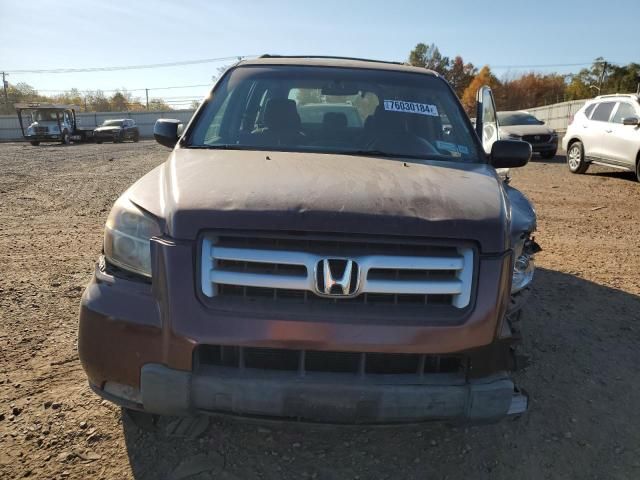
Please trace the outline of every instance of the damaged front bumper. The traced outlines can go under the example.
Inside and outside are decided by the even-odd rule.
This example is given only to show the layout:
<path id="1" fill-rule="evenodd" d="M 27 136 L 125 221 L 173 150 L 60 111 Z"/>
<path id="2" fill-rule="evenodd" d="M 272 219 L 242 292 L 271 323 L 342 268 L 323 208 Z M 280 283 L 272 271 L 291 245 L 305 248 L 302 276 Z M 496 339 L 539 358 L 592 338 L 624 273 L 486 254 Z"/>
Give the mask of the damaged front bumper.
<path id="1" fill-rule="evenodd" d="M 294 373 L 275 371 L 245 371 L 241 376 L 233 369 L 221 367 L 210 367 L 193 372 L 175 370 L 160 364 L 147 364 L 141 370 L 141 390 L 128 390 L 129 399 L 116 397 L 114 388 L 109 392 L 94 386 L 94 391 L 106 398 L 127 407 L 163 415 L 186 415 L 198 412 L 328 423 L 349 424 L 411 423 L 436 419 L 459 419 L 473 421 L 497 421 L 505 416 L 525 413 L 528 406 L 527 396 L 517 391 L 506 372 L 467 382 L 458 376 L 426 375 L 419 381 L 403 381 L 399 378 L 357 379 L 347 374 L 309 374 L 302 377 Z"/>

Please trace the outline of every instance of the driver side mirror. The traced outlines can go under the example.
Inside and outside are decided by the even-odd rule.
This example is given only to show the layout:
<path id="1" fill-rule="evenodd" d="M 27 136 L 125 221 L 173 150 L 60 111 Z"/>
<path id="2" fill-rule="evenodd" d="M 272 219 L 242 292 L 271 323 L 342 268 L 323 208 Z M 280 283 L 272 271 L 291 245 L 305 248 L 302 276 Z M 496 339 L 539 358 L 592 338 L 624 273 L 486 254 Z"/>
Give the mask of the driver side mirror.
<path id="1" fill-rule="evenodd" d="M 491 165 L 495 168 L 515 168 L 525 166 L 531 158 L 532 152 L 531 145 L 527 142 L 516 140 L 497 140 L 492 145 L 490 159 Z"/>
<path id="2" fill-rule="evenodd" d="M 179 139 L 179 135 L 178 131 L 181 124 L 179 120 L 175 119 L 158 119 L 154 126 L 153 134 L 156 141 L 160 144 L 169 148 L 174 148 Z"/>
<path id="3" fill-rule="evenodd" d="M 623 125 L 633 126 L 637 126 L 640 125 L 640 118 L 636 116 L 631 116 L 633 117 L 627 117 L 623 119 Z"/>

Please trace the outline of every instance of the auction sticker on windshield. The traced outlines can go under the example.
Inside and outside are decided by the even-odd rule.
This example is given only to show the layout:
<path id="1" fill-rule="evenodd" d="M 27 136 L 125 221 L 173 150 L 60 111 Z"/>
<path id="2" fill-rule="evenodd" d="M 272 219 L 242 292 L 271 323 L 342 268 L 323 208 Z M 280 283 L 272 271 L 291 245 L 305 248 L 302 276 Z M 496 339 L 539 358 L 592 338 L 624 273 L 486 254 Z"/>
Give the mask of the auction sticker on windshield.
<path id="1" fill-rule="evenodd" d="M 410 113 L 432 116 L 438 116 L 438 111 L 436 105 L 405 101 L 397 100 L 384 100 L 384 109 L 387 111 Z"/>

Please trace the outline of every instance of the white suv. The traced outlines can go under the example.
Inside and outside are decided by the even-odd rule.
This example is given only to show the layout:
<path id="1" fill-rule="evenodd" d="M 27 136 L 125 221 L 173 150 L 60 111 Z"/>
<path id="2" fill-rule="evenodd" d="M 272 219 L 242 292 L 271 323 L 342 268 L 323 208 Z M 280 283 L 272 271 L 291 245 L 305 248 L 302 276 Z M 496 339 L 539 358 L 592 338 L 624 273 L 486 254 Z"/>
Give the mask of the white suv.
<path id="1" fill-rule="evenodd" d="M 569 125 L 563 141 L 563 146 L 566 150 L 568 167 L 572 173 L 585 173 L 591 163 L 604 165 L 635 172 L 640 182 L 640 95 L 624 95 L 618 94 L 599 96 L 588 102 L 577 112 Z"/>

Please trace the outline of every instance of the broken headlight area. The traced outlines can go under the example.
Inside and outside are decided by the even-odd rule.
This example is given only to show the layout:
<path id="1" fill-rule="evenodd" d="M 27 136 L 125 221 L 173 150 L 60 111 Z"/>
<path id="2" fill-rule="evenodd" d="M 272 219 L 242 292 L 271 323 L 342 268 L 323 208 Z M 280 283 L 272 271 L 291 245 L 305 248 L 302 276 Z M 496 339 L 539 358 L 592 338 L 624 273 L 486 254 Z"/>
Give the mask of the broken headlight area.
<path id="1" fill-rule="evenodd" d="M 516 250 L 516 254 L 518 255 L 514 263 L 514 268 L 513 272 L 511 293 L 514 294 L 522 290 L 531 284 L 534 276 L 535 268 L 534 255 L 541 250 L 540 246 L 536 243 L 534 238 L 526 238 L 522 245 L 522 248 Z"/>
<path id="2" fill-rule="evenodd" d="M 151 272 L 150 239 L 161 234 L 160 229 L 156 221 L 123 196 L 118 199 L 112 209 L 105 227 L 104 242 L 104 253 L 107 260 L 110 264 L 130 272 L 150 278 Z"/>

